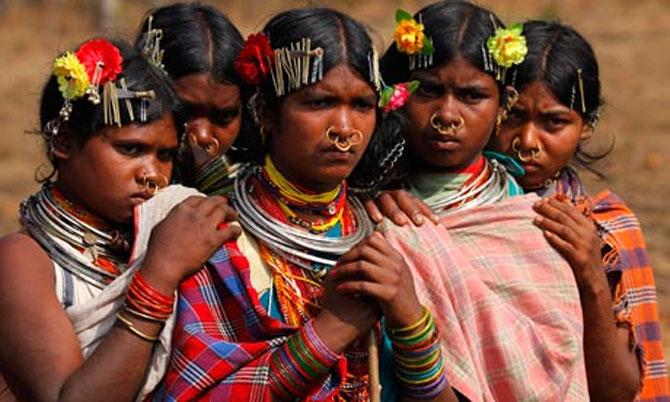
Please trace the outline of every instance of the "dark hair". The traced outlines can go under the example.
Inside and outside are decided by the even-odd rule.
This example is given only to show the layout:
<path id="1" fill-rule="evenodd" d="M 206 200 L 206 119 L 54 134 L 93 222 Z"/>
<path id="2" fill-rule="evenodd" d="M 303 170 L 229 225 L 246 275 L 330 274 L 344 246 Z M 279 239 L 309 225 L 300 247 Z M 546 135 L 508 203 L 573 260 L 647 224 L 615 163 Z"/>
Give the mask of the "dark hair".
<path id="1" fill-rule="evenodd" d="M 268 37 L 273 49 L 286 48 L 305 38 L 310 38 L 312 50 L 318 47 L 323 48 L 323 74 L 340 64 L 344 63 L 349 66 L 374 88 L 370 71 L 370 58 L 373 53 L 373 45 L 365 26 L 347 15 L 335 10 L 326 8 L 305 8 L 290 10 L 280 13 L 272 18 L 265 26 L 263 31 Z M 277 97 L 271 75 L 267 75 L 261 87 L 262 101 L 266 110 L 276 111 L 283 97 Z M 260 161 L 265 151 L 262 146 L 258 146 L 252 160 L 256 162 Z M 259 139 L 256 144 L 261 144 Z"/>
<path id="2" fill-rule="evenodd" d="M 498 17 L 492 12 L 488 10 L 464 1 L 441 1 L 424 7 L 415 14 L 415 19 L 422 22 L 424 26 L 424 34 L 432 40 L 434 49 L 432 65 L 426 68 L 432 68 L 447 64 L 460 55 L 472 65 L 496 78 L 495 73 L 490 71 L 486 71 L 483 50 L 487 39 L 495 34 L 495 27 L 505 27 Z M 389 85 L 410 80 L 409 56 L 399 52 L 394 42 L 388 49 L 382 58 L 381 65 L 382 76 Z"/>
<path id="3" fill-rule="evenodd" d="M 235 26 L 217 9 L 208 5 L 176 3 L 149 11 L 140 29 L 136 43 L 136 47 L 140 49 L 144 48 L 150 16 L 152 20 L 152 28 L 163 30 L 159 48 L 164 52 L 163 59 L 164 68 L 171 78 L 175 80 L 188 75 L 205 73 L 210 74 L 216 82 L 228 82 L 242 86 L 243 82 L 237 76 L 232 64 L 243 45 L 243 38 Z"/>
<path id="4" fill-rule="evenodd" d="M 248 133 L 254 129 L 246 105 L 253 90 L 235 73 L 234 62 L 245 42 L 239 31 L 226 16 L 213 6 L 190 3 L 176 3 L 148 11 L 136 39 L 136 48 L 143 49 L 146 43 L 150 17 L 152 29 L 161 29 L 160 49 L 163 53 L 162 63 L 167 74 L 175 81 L 186 76 L 196 74 L 209 74 L 215 82 L 229 83 L 240 87 L 241 102 L 243 106 L 240 131 L 227 154 L 234 162 L 243 159 L 246 151 L 254 146 Z M 188 152 L 180 154 L 180 160 L 176 174 L 185 180 L 192 175 L 191 169 L 193 162 L 192 155 Z M 186 110 L 177 115 L 178 125 L 183 125 L 189 118 Z"/>
<path id="5" fill-rule="evenodd" d="M 121 125 L 150 123 L 177 109 L 178 101 L 170 82 L 164 74 L 144 59 L 141 54 L 127 43 L 120 41 L 112 40 L 111 42 L 118 48 L 123 59 L 122 72 L 116 80 L 124 78 L 127 85 L 127 89 L 131 91 L 153 91 L 155 96 L 146 103 L 146 118 L 145 122 L 140 122 L 142 100 L 135 98 L 129 99 L 134 119 L 128 113 L 125 100 L 121 99 L 119 109 L 121 120 Z M 78 138 L 85 140 L 109 125 L 105 125 L 103 103 L 93 104 L 85 94 L 82 98 L 72 101 L 72 110 L 67 121 L 61 123 L 59 133 L 65 132 Z M 47 128 L 47 124 L 59 117 L 59 113 L 64 103 L 64 98 L 60 91 L 56 76 L 52 74 L 43 89 L 40 104 L 40 126 L 43 134 Z M 53 176 L 53 174 L 45 179 L 46 180 Z"/>
<path id="6" fill-rule="evenodd" d="M 528 52 L 523 62 L 515 68 L 515 72 L 507 77 L 515 77 L 514 86 L 520 90 L 529 84 L 538 81 L 546 85 L 561 103 L 579 113 L 587 124 L 595 125 L 598 119 L 599 109 L 603 104 L 598 63 L 592 47 L 579 33 L 569 26 L 553 21 L 529 21 L 524 24 L 523 33 L 527 40 Z M 579 165 L 602 177 L 602 173 L 593 168 L 592 164 L 608 155 L 612 149 L 612 144 L 605 150 L 599 153 L 587 153 L 579 144 L 573 160 Z M 578 70 L 582 71 L 583 97 L 579 85 Z M 581 109 L 584 101 L 585 110 Z"/>

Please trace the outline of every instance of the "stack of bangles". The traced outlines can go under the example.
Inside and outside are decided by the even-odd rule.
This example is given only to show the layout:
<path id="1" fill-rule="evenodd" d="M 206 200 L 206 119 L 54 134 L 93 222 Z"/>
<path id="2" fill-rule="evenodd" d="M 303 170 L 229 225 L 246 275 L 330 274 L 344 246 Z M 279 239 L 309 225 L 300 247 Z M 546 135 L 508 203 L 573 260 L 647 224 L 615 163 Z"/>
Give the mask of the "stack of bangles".
<path id="1" fill-rule="evenodd" d="M 117 319 L 132 333 L 142 339 L 149 342 L 154 342 L 158 340 L 158 336 L 151 336 L 146 334 L 141 331 L 128 319 L 127 315 L 129 315 L 146 320 L 160 323 L 164 323 L 172 314 L 175 296 L 166 296 L 146 282 L 139 270 L 134 275 L 129 285 L 124 306 L 122 310 L 117 313 Z"/>
<path id="2" fill-rule="evenodd" d="M 274 394 L 283 400 L 294 399 L 307 393 L 314 388 L 315 383 L 323 378 L 339 360 L 341 356 L 333 352 L 323 343 L 314 330 L 310 320 L 300 331 L 288 338 L 286 342 L 273 353 L 269 363 L 270 381 L 270 386 Z"/>
<path id="3" fill-rule="evenodd" d="M 395 367 L 395 373 L 406 396 L 417 399 L 431 399 L 440 394 L 448 385 L 441 353 L 441 344 L 439 334 L 436 328 L 434 318 L 428 309 L 424 307 L 424 312 L 421 318 L 415 323 L 406 327 L 397 329 L 387 328 L 386 331 L 392 344 Z"/>

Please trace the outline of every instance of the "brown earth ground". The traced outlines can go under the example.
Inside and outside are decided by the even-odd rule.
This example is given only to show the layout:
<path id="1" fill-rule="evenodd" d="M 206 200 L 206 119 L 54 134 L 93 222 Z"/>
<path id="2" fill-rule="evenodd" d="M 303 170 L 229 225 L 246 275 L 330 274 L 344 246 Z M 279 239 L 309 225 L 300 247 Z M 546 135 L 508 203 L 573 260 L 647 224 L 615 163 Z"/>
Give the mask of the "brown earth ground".
<path id="1" fill-rule="evenodd" d="M 670 3 L 666 0 L 573 0 L 501 1 L 487 0 L 480 3 L 492 8 L 507 22 L 536 18 L 558 18 L 574 26 L 592 41 L 601 65 L 604 97 L 608 101 L 598 133 L 602 137 L 616 137 L 615 151 L 603 167 L 608 175 L 605 183 L 589 178 L 589 187 L 592 192 L 608 186 L 626 199 L 641 220 L 652 257 L 658 289 L 665 339 L 666 356 L 670 356 L 670 220 L 666 201 L 670 195 L 670 170 L 667 166 L 670 161 L 670 118 L 664 107 L 670 103 Z M 19 201 L 39 187 L 32 179 L 37 166 L 44 163 L 39 137 L 24 132 L 37 126 L 37 107 L 41 85 L 48 75 L 51 60 L 59 52 L 98 32 L 131 38 L 145 10 L 164 3 L 159 1 L 120 1 L 111 22 L 112 30 L 98 30 L 90 0 L 0 0 L 0 121 L 4 126 L 4 136 L 0 142 L 0 235 L 17 228 L 17 208 Z M 244 34 L 257 30 L 275 12 L 285 8 L 309 5 L 327 5 L 347 11 L 374 28 L 379 49 L 389 46 L 393 26 L 393 12 L 398 6 L 414 12 L 428 1 L 369 1 L 230 0 L 213 2 L 228 14 Z"/>

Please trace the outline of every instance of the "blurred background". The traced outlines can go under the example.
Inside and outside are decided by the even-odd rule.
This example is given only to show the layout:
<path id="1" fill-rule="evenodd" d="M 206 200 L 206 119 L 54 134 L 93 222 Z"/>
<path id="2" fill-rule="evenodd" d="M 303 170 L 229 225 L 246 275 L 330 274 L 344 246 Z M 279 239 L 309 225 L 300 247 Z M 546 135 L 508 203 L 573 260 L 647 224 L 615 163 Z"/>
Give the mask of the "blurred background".
<path id="1" fill-rule="evenodd" d="M 594 192 L 605 187 L 611 188 L 626 200 L 640 218 L 651 253 L 657 284 L 663 324 L 666 358 L 670 357 L 670 211 L 667 201 L 670 197 L 670 114 L 664 109 L 670 105 L 670 0 L 481 0 L 480 4 L 493 10 L 507 23 L 531 18 L 558 19 L 573 26 L 591 41 L 599 58 L 606 106 L 596 135 L 606 141 L 613 136 L 616 140 L 614 152 L 601 166 L 607 176 L 604 182 L 587 175 L 589 190 Z M 169 3 L 165 1 L 91 0 L 0 0 L 0 122 L 3 126 L 0 141 L 0 236 L 18 228 L 17 211 L 19 201 L 38 188 L 33 175 L 45 162 L 39 136 L 29 133 L 38 126 L 37 108 L 41 87 L 50 73 L 53 57 L 94 34 L 110 34 L 132 40 L 147 9 Z M 372 28 L 378 49 L 385 49 L 391 43 L 394 10 L 400 7 L 412 12 L 431 2 L 420 0 L 345 0 L 323 1 L 295 0 L 230 0 L 210 2 L 224 11 L 245 35 L 258 29 L 276 12 L 286 8 L 306 6 L 328 6 L 340 9 L 367 23 Z"/>

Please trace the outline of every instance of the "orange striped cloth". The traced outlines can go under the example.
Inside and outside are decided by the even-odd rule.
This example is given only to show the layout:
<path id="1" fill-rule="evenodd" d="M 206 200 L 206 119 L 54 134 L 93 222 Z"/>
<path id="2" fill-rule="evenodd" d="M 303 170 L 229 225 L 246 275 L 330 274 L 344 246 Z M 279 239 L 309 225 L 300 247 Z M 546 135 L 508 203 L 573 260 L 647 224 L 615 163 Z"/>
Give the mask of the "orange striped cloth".
<path id="1" fill-rule="evenodd" d="M 654 278 L 648 253 L 639 222 L 634 214 L 619 197 L 609 191 L 604 191 L 591 198 L 593 216 L 607 249 L 603 257 L 608 277 L 619 276 L 620 278 L 614 290 L 615 310 L 618 324 L 631 327 L 631 347 L 637 349 L 643 369 L 642 387 L 637 400 L 645 402 L 650 401 L 670 401 L 670 384 L 667 365 L 664 356 L 659 320 L 658 303 Z"/>

